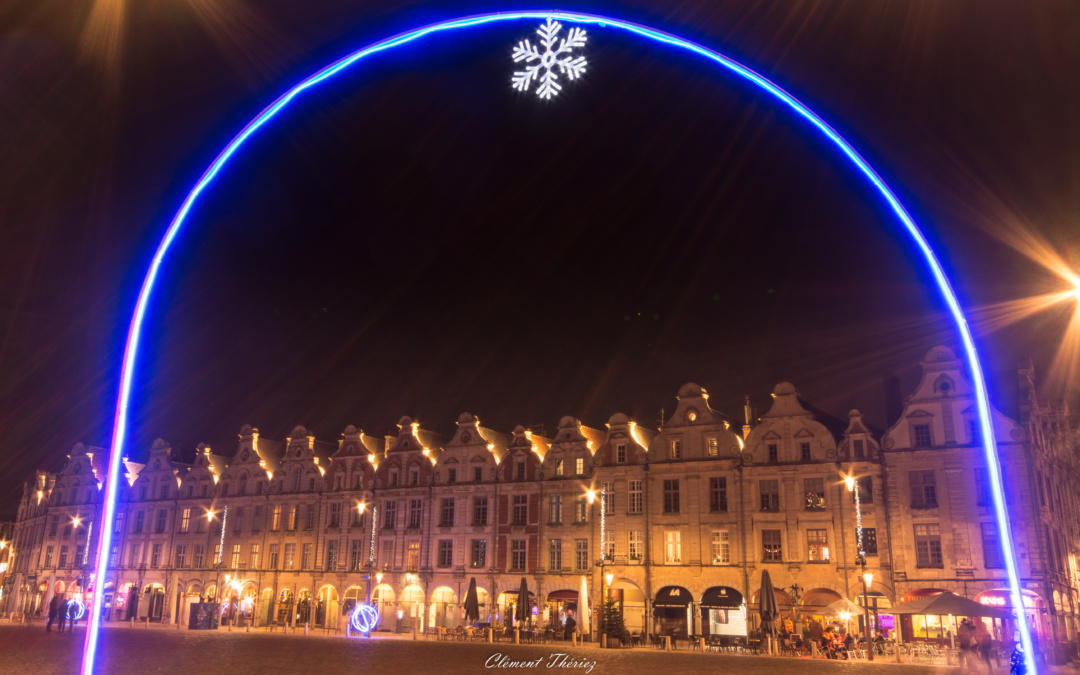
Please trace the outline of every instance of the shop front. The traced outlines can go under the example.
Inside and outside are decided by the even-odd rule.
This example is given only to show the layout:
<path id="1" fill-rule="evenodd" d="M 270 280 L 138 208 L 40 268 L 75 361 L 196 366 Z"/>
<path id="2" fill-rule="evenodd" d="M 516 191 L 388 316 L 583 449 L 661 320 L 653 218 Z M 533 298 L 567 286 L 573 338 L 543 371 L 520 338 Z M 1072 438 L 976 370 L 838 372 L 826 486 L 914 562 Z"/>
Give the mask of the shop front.
<path id="1" fill-rule="evenodd" d="M 1032 633 L 1033 640 L 1046 640 L 1051 638 L 1048 620 L 1047 604 L 1039 595 L 1024 589 L 1022 593 L 1025 614 Z M 985 591 L 979 594 L 974 598 L 976 602 L 986 606 L 1007 611 L 1016 614 L 1012 601 L 1010 589 L 1004 588 Z M 1011 631 L 1015 630 L 1014 621 L 995 619 L 991 629 L 996 639 L 1002 639 L 998 636 L 1011 637 Z"/>
<path id="2" fill-rule="evenodd" d="M 544 612 L 544 625 L 554 626 L 559 631 L 564 627 L 568 616 L 573 615 L 577 622 L 579 591 L 568 589 L 562 589 L 548 592 Z"/>
<path id="3" fill-rule="evenodd" d="M 747 613 L 743 595 L 736 589 L 724 586 L 708 588 L 702 596 L 700 603 L 702 634 L 706 636 L 733 636 L 746 637 L 748 629 L 746 617 Z"/>
<path id="4" fill-rule="evenodd" d="M 693 603 L 692 594 L 685 588 L 678 586 L 665 586 L 658 591 L 653 602 L 656 632 L 661 635 L 668 635 L 678 638 L 687 639 L 690 634 L 694 632 L 692 607 Z"/>

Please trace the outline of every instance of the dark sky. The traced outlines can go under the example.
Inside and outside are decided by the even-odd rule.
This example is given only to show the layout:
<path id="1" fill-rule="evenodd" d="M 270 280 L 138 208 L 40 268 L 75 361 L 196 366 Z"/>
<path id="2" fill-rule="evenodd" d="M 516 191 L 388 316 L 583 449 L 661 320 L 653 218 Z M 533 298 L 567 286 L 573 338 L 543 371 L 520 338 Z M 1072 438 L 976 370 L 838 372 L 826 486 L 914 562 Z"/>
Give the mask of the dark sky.
<path id="1" fill-rule="evenodd" d="M 457 32 L 376 57 L 304 97 L 257 136 L 205 194 L 165 263 L 147 325 L 134 393 L 129 453 L 137 459 L 158 435 L 187 457 L 199 441 L 229 453 L 244 422 L 279 440 L 299 423 L 330 442 L 350 423 L 381 436 L 404 414 L 442 432 L 466 409 L 495 429 L 554 424 L 565 413 L 598 427 L 619 410 L 651 427 L 687 380 L 709 388 L 715 407 L 737 418 L 744 394 L 763 408 L 776 381 L 789 380 L 819 409 L 841 418 L 854 406 L 883 425 L 882 374 L 905 376 L 932 345 L 956 343 L 923 265 L 867 182 L 793 114 L 705 60 L 611 30 L 589 29 L 587 76 L 550 103 L 510 90 L 511 47 L 537 25 L 533 21 Z M 121 355 L 133 300 L 152 251 L 184 195 L 219 150 L 251 117 L 300 78 L 364 44 L 425 23 L 505 6 L 498 3 L 182 0 L 156 2 L 37 0 L 8 3 L 0 11 L 0 482 L 0 514 L 12 512 L 22 481 L 37 468 L 53 468 L 75 442 L 108 445 Z M 1055 278 L 1001 242 L 1003 232 L 1032 231 L 1080 263 L 1080 6 L 1070 2 L 635 2 L 578 2 L 564 8 L 620 15 L 715 47 L 786 87 L 844 134 L 894 187 L 938 249 L 965 305 L 983 307 L 1053 289 Z M 996 401 L 1007 408 L 1016 359 L 1030 356 L 1043 371 L 1052 361 L 1067 314 L 1059 309 L 981 336 Z M 1044 396 L 1078 398 L 1075 389 L 1049 385 Z"/>

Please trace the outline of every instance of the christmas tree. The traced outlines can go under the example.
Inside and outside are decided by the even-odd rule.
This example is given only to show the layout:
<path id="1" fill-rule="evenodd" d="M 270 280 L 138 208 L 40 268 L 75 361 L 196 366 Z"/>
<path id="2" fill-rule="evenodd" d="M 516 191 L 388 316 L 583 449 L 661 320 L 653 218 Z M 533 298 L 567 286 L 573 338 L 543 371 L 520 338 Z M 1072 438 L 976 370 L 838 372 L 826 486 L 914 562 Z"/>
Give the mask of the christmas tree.
<path id="1" fill-rule="evenodd" d="M 618 602 L 615 597 L 610 597 L 604 602 L 603 609 L 603 619 L 604 633 L 608 636 L 609 642 L 613 640 L 621 640 L 626 630 L 622 612 Z"/>

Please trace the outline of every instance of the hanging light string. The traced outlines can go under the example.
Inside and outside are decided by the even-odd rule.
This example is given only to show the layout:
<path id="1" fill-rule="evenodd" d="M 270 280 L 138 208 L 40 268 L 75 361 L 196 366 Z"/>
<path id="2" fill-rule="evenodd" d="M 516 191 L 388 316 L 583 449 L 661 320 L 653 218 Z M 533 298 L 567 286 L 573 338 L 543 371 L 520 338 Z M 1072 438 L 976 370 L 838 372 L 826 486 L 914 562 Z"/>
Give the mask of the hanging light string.
<path id="1" fill-rule="evenodd" d="M 859 483 L 856 478 L 854 485 L 854 491 L 856 514 L 857 538 L 857 549 L 858 557 L 865 558 L 865 554 L 863 542 L 863 531 L 861 509 L 859 490 Z"/>
<path id="2" fill-rule="evenodd" d="M 369 565 L 374 565 L 375 557 L 375 541 L 377 521 L 377 506 L 372 507 L 372 525 L 369 549 Z"/>
<path id="3" fill-rule="evenodd" d="M 222 524 L 219 545 L 219 550 L 217 558 L 217 564 L 221 564 L 223 559 L 224 551 L 224 542 L 227 520 L 228 507 L 226 505 L 223 511 Z"/>
<path id="4" fill-rule="evenodd" d="M 93 521 L 88 523 L 86 542 L 82 564 L 85 565 L 88 563 L 88 560 L 91 542 L 91 534 L 93 525 Z"/>
<path id="5" fill-rule="evenodd" d="M 606 558 L 606 483 L 602 483 L 601 494 L 601 540 L 600 544 L 602 560 Z"/>

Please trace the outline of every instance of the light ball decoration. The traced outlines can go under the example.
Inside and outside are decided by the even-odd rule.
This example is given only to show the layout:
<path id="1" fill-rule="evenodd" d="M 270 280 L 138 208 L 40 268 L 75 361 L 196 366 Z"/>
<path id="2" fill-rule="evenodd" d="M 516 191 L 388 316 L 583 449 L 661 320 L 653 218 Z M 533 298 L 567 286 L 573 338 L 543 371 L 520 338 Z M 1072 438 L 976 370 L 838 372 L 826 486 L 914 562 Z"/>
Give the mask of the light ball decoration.
<path id="1" fill-rule="evenodd" d="M 86 606 L 80 599 L 72 599 L 69 603 L 67 613 L 68 611 L 68 619 L 73 622 L 82 619 L 86 612 Z"/>
<path id="2" fill-rule="evenodd" d="M 374 607 L 365 603 L 357 605 L 351 614 L 350 621 L 352 627 L 357 631 L 363 633 L 368 633 L 375 629 L 377 625 L 379 616 Z"/>

